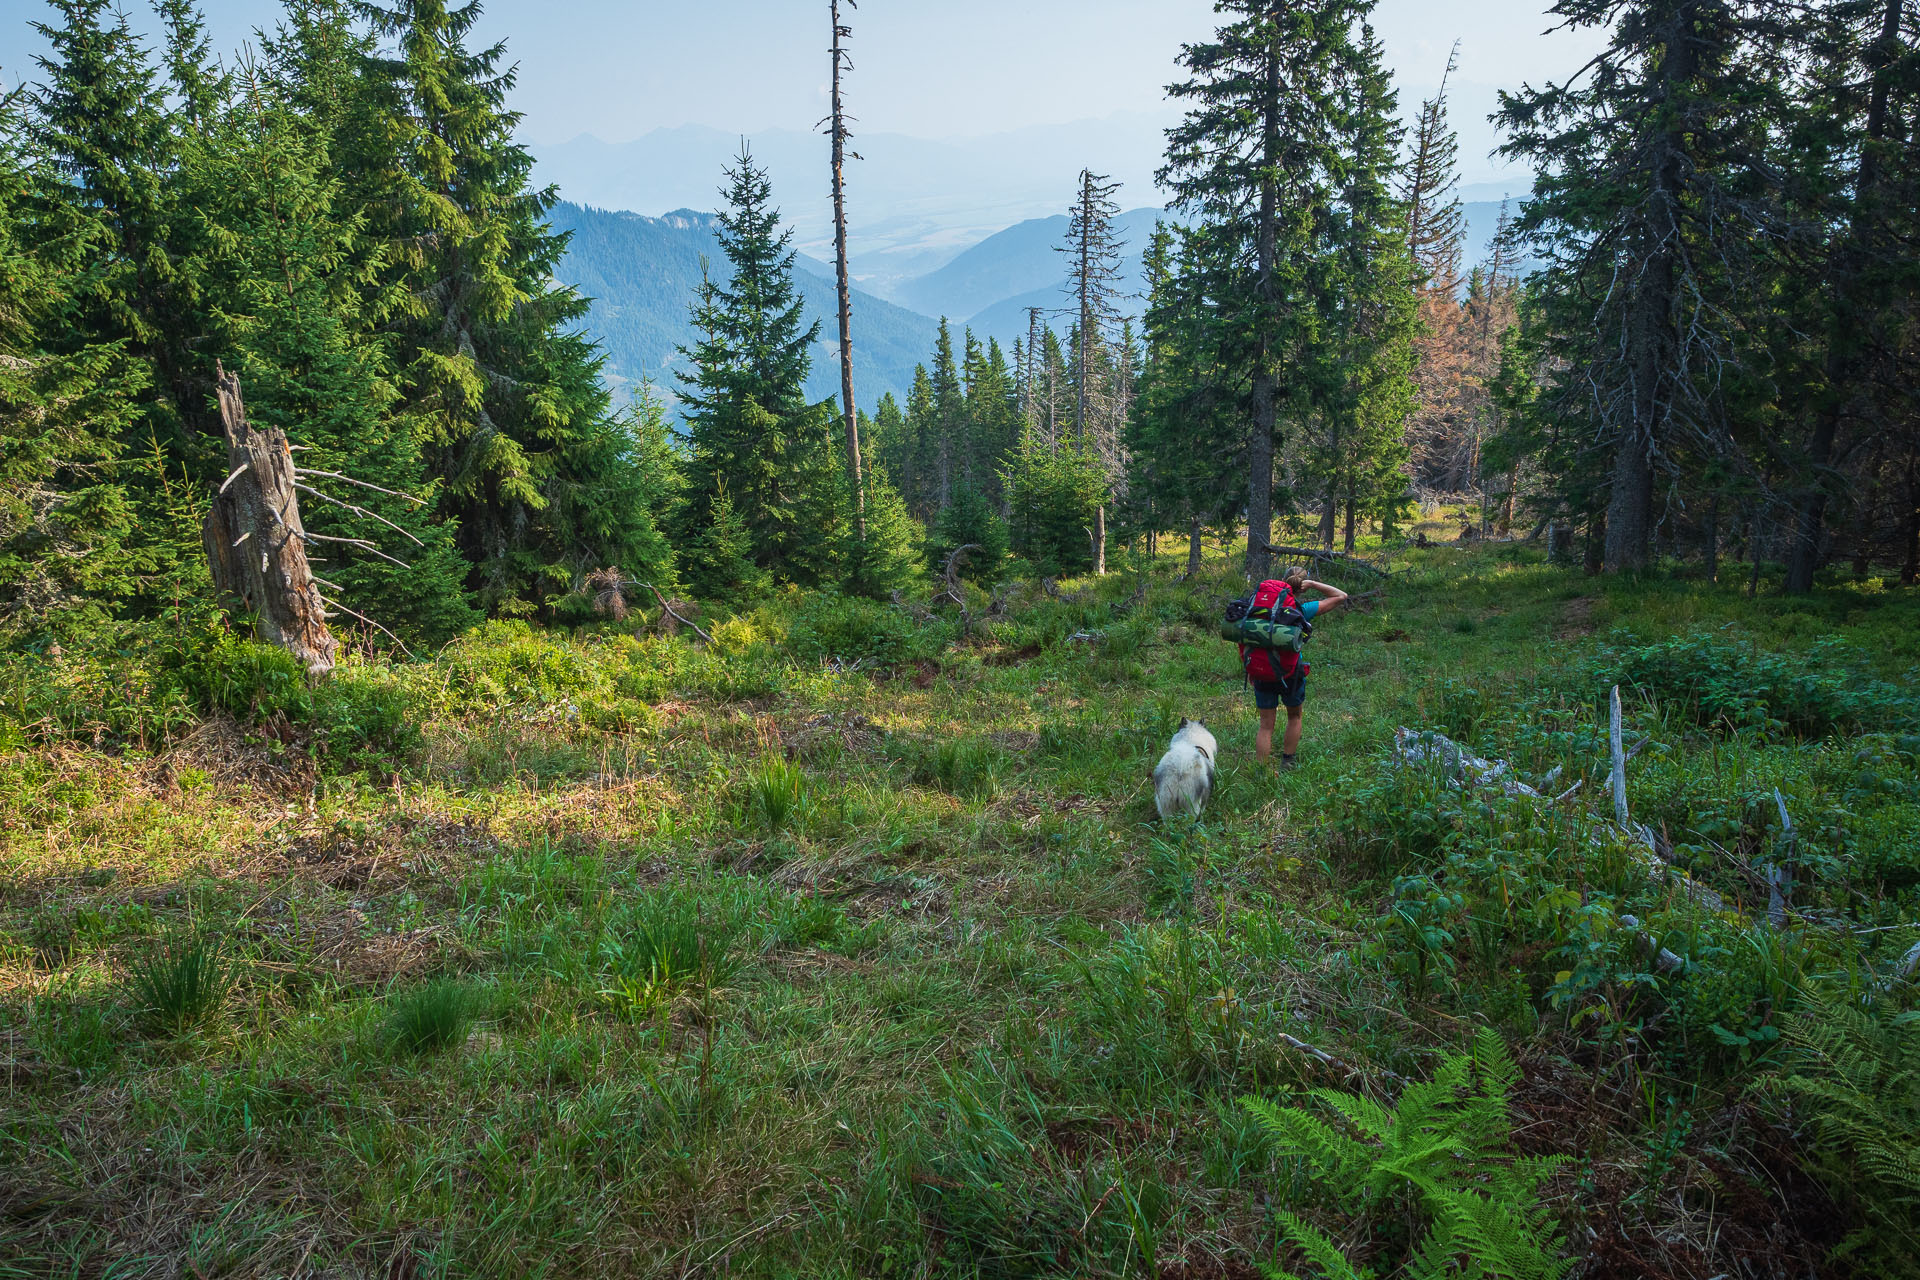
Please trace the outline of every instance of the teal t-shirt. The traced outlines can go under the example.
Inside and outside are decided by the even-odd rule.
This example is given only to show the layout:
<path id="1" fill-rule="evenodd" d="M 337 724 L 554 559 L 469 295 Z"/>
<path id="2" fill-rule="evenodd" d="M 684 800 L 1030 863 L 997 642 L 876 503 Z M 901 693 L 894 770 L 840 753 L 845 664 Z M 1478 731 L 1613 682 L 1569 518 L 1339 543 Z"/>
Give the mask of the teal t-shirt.
<path id="1" fill-rule="evenodd" d="M 1300 611 L 1305 619 L 1310 620 L 1314 618 L 1320 607 L 1321 602 L 1316 600 L 1301 602 L 1299 605 Z"/>

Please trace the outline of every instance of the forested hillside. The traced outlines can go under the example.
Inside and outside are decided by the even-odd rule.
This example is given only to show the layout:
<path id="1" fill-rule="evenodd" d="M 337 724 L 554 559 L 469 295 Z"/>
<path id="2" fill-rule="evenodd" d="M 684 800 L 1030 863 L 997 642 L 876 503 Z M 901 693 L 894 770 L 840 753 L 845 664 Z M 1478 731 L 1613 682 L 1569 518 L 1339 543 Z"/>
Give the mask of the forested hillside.
<path id="1" fill-rule="evenodd" d="M 155 0 L 147 26 L 105 0 L 48 0 L 31 80 L 0 104 L 0 1277 L 567 1277 L 1688 1280 L 1920 1280 L 1920 7 L 1915 0 L 1561 0 L 1540 40 L 1585 40 L 1575 72 L 1501 95 L 1503 151 L 1533 175 L 1523 202 L 1466 203 L 1448 86 L 1402 103 L 1371 0 L 1220 0 L 1167 59 L 1162 213 L 1123 210 L 1145 183 L 1076 153 L 1046 179 L 1056 212 L 984 240 L 916 285 L 933 320 L 853 289 L 861 185 L 846 181 L 869 23 L 924 21 L 927 8 L 818 0 L 820 44 L 787 50 L 829 106 L 792 177 L 741 143 L 700 174 L 712 213 L 605 214 L 534 178 L 509 48 L 477 39 L 477 3 L 286 0 L 252 33 L 210 29 L 193 0 Z M 680 58 L 730 96 L 756 5 L 596 14 L 647 68 Z M 802 182 L 834 193 L 833 264 L 802 256 L 789 202 Z M 947 192 L 994 157 L 956 145 L 973 170 L 887 173 L 893 191 Z M 906 71 L 914 93 L 942 52 L 921 40 Z M 1113 21 L 1099 0 L 1050 0 L 1084 23 Z"/>

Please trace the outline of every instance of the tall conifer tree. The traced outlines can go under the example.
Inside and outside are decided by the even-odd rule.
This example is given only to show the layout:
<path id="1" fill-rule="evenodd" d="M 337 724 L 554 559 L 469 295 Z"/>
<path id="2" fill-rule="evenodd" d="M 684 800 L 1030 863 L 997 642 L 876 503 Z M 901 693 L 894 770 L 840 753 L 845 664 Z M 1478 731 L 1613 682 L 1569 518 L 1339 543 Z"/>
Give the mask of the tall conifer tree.
<path id="1" fill-rule="evenodd" d="M 782 230 L 767 176 L 744 150 L 727 171 L 726 208 L 719 215 L 719 242 L 731 270 L 727 282 L 706 278 L 693 308 L 699 342 L 681 352 L 692 362 L 682 390 L 690 446 L 685 517 L 693 534 L 713 519 L 713 503 L 724 484 L 730 505 L 750 541 L 751 560 L 762 570 L 791 574 L 821 546 L 823 530 L 808 520 L 821 518 L 821 493 L 834 487 L 835 462 L 828 447 L 833 405 L 808 403 L 803 391 L 820 325 L 806 323 L 794 280 L 790 230 Z M 825 565 L 810 565 L 803 576 L 816 579 L 830 572 Z"/>
<path id="2" fill-rule="evenodd" d="M 1169 91 L 1190 106 L 1185 120 L 1169 132 L 1168 160 L 1159 177 L 1184 211 L 1219 228 L 1243 268 L 1228 277 L 1235 288 L 1216 302 L 1236 312 L 1247 337 L 1250 392 L 1246 567 L 1256 579 L 1268 574 L 1274 490 L 1274 453 L 1284 401 L 1296 414 L 1310 391 L 1291 371 L 1303 368 L 1313 325 L 1311 266 L 1323 246 L 1364 68 L 1354 29 L 1368 7 L 1357 0 L 1328 0 L 1303 6 L 1286 0 L 1221 0 L 1216 9 L 1228 18 L 1211 40 L 1184 47 L 1179 60 L 1190 76 Z"/>
<path id="3" fill-rule="evenodd" d="M 451 8 L 442 0 L 399 0 L 361 7 L 377 35 L 397 48 L 364 64 L 369 101 L 346 115 L 339 158 L 354 193 L 366 200 L 404 294 L 404 307 L 384 325 L 396 349 L 404 405 L 426 433 L 429 463 L 442 483 L 440 509 L 458 522 L 461 549 L 473 567 L 471 582 L 490 609 L 524 611 L 567 589 L 590 567 L 618 562 L 636 550 L 628 535 L 647 519 L 646 492 L 598 375 L 603 356 L 579 330 L 588 303 L 552 278 L 567 241 L 542 220 L 557 195 L 530 185 L 531 157 L 512 137 L 520 116 L 505 105 L 515 79 L 501 43 L 473 52 L 466 40 L 481 12 L 477 2 Z"/>

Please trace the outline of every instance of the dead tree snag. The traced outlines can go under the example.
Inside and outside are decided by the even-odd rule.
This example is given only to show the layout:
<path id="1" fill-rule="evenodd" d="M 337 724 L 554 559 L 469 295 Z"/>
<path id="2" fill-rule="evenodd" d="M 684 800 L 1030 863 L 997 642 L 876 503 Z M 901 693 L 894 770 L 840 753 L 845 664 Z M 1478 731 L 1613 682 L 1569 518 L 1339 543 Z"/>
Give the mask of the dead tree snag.
<path id="1" fill-rule="evenodd" d="M 214 498 L 202 530 L 215 587 L 238 598 L 255 619 L 259 637 L 292 653 L 312 675 L 331 671 L 339 645 L 327 625 L 323 599 L 309 567 L 298 503 L 296 473 L 286 435 L 278 428 L 254 429 L 247 422 L 238 378 L 216 365 L 219 410 L 229 447 L 229 475 Z"/>

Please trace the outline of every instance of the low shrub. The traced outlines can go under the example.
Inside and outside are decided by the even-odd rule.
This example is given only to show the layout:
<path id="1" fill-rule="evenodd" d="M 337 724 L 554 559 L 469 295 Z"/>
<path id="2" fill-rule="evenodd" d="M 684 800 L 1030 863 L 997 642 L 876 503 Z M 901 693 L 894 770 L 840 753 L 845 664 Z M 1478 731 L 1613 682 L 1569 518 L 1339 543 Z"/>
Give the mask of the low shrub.
<path id="1" fill-rule="evenodd" d="M 605 674 L 584 647 L 570 642 L 564 635 L 539 631 L 523 621 L 495 621 L 470 630 L 443 650 L 435 667 L 440 683 L 443 710 L 451 714 L 494 713 L 510 707 L 540 706 L 577 698 L 598 688 Z"/>
<path id="2" fill-rule="evenodd" d="M 1723 633 L 1693 633 L 1639 646 L 1619 635 L 1596 669 L 1600 691 L 1612 684 L 1630 686 L 1682 711 L 1698 726 L 1723 732 L 1767 734 L 1788 733 L 1804 738 L 1819 738 L 1835 733 L 1879 730 L 1920 732 L 1920 699 L 1909 689 L 1857 673 L 1846 641 L 1832 634 L 1819 635 L 1801 649 L 1785 653 L 1766 652 L 1730 641 Z"/>
<path id="3" fill-rule="evenodd" d="M 789 649 L 800 661 L 814 665 L 829 659 L 850 662 L 866 659 L 878 665 L 888 666 L 936 655 L 947 644 L 949 628 L 940 622 L 923 626 L 898 607 L 855 597 L 823 593 L 809 597 L 792 619 L 787 641 Z"/>

